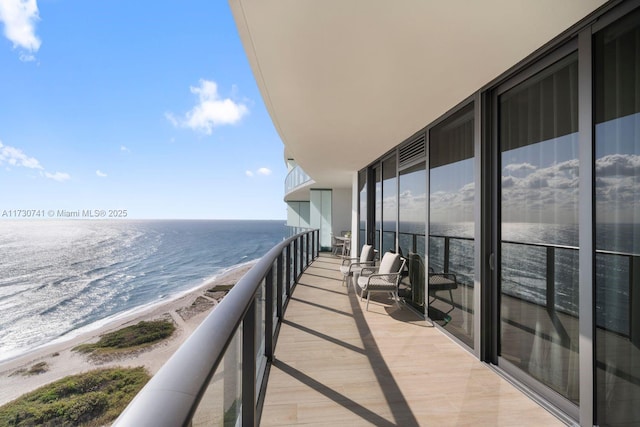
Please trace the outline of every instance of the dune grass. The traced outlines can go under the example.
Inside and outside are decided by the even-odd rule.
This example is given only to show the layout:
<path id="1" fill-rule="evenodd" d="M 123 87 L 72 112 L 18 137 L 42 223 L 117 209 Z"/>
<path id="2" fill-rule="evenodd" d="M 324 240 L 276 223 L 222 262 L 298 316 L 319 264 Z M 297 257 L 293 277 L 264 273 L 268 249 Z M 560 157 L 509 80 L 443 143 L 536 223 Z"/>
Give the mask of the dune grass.
<path id="1" fill-rule="evenodd" d="M 142 321 L 138 323 L 101 336 L 98 342 L 79 345 L 72 349 L 82 353 L 106 352 L 138 348 L 150 345 L 168 337 L 175 331 L 175 327 L 174 323 L 168 320 L 155 320 L 153 321 Z"/>
<path id="2" fill-rule="evenodd" d="M 33 365 L 29 368 L 20 369 L 11 374 L 10 376 L 17 375 L 29 376 L 41 374 L 49 370 L 49 365 L 45 362 L 38 362 Z"/>
<path id="3" fill-rule="evenodd" d="M 170 320 L 153 320 L 151 321 L 142 321 L 136 324 L 102 335 L 98 341 L 94 343 L 82 344 L 73 348 L 73 350 L 83 353 L 87 353 L 100 352 L 104 353 L 114 351 L 138 348 L 150 345 L 171 336 L 177 327 Z"/>
<path id="4" fill-rule="evenodd" d="M 207 292 L 227 292 L 231 290 L 233 288 L 234 284 L 230 284 L 226 285 L 217 285 L 207 290 Z"/>
<path id="5" fill-rule="evenodd" d="M 96 370 L 68 377 L 42 387 L 0 407 L 0 426 L 81 426 L 100 426 L 108 424 L 116 418 L 151 377 L 143 367 L 134 368 L 116 368 Z"/>

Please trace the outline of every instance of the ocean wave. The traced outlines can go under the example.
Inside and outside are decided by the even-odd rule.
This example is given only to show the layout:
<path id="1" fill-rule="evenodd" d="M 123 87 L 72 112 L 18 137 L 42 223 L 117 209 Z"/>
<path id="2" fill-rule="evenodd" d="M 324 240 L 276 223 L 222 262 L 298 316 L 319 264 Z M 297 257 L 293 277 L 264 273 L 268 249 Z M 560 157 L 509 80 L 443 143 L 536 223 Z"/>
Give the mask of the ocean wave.
<path id="1" fill-rule="evenodd" d="M 11 245 L 11 256 L 0 267 L 0 361 L 43 345 L 72 337 L 118 318 L 179 297 L 233 269 L 253 262 L 282 240 L 287 231 L 280 221 L 128 221 L 116 222 L 87 221 L 26 223 L 5 231 L 9 237 L 0 240 L 0 251 Z"/>

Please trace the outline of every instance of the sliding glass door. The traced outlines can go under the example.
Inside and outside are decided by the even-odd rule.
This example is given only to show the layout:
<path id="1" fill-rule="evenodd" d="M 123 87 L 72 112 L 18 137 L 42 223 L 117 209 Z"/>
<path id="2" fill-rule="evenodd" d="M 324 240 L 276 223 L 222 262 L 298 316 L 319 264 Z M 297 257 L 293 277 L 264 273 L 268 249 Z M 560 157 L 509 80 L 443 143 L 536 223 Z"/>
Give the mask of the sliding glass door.
<path id="1" fill-rule="evenodd" d="M 597 424 L 604 426 L 621 426 L 640 425 L 640 10 L 632 13 L 597 33 L 594 38 L 594 79 L 595 163 L 594 167 L 595 205 L 595 366 Z"/>
<path id="2" fill-rule="evenodd" d="M 475 189 L 474 148 L 474 105 L 470 104 L 429 130 L 429 192 L 430 196 L 429 211 L 429 273 L 428 289 L 429 303 L 428 316 L 470 347 L 474 349 L 474 267 L 475 261 L 474 240 L 475 228 L 474 217 Z"/>
<path id="3" fill-rule="evenodd" d="M 542 384 L 541 390 L 552 390 L 576 406 L 579 401 L 578 316 L 579 274 L 578 231 L 578 55 L 574 52 L 535 72 L 530 71 L 498 90 L 497 98 L 499 183 L 498 188 L 498 243 L 498 344 L 499 364 L 531 385 Z"/>
<path id="4" fill-rule="evenodd" d="M 380 255 L 382 257 L 385 252 L 390 251 L 396 252 L 396 236 L 398 204 L 397 201 L 398 197 L 396 157 L 395 154 L 382 161 L 382 174 L 383 178 L 382 185 L 382 198 L 381 202 L 382 206 L 382 239 Z"/>

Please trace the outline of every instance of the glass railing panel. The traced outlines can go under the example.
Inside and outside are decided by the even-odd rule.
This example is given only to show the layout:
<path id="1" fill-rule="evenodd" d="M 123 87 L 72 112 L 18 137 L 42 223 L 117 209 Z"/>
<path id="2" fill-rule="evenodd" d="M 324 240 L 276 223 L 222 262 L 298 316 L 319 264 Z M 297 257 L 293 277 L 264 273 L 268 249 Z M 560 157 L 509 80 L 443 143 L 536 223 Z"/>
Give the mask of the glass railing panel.
<path id="1" fill-rule="evenodd" d="M 277 304 L 278 306 L 277 289 L 277 262 L 274 262 L 273 264 L 271 276 L 273 277 L 271 282 L 273 287 L 272 297 L 273 295 L 272 302 L 272 316 L 273 320 L 272 327 L 272 334 L 276 330 L 278 322 L 278 309 Z"/>
<path id="2" fill-rule="evenodd" d="M 256 341 L 255 345 L 256 351 L 256 397 L 259 393 L 266 367 L 267 359 L 265 354 L 266 313 L 265 286 L 265 281 L 264 278 L 256 294 Z"/>
<path id="3" fill-rule="evenodd" d="M 176 352 L 154 376 L 115 422 L 115 426 L 146 425 L 231 425 L 253 424 L 258 417 L 256 412 L 261 390 L 265 384 L 268 360 L 266 353 L 267 336 L 275 338 L 273 331 L 266 328 L 267 314 L 272 308 L 277 312 L 277 307 L 267 306 L 266 295 L 267 277 L 276 286 L 277 272 L 277 260 L 287 246 L 291 248 L 288 258 L 300 264 L 302 252 L 317 253 L 313 248 L 304 249 L 301 237 L 297 237 L 276 246 L 243 276 L 230 292 Z M 252 354 L 243 354 L 243 333 L 253 338 Z M 254 386 L 241 392 L 242 384 Z M 283 263 L 283 269 L 290 268 L 294 263 Z M 292 274 L 290 278 L 291 286 L 298 279 Z M 204 346 L 212 350 L 205 353 L 201 351 Z M 244 414 L 245 420 L 240 420 L 240 414 Z M 176 400 L 176 395 L 181 395 L 181 399 Z M 207 374 L 215 369 L 211 377 Z"/>
<path id="4" fill-rule="evenodd" d="M 395 245 L 396 245 L 395 240 L 396 240 L 395 236 L 395 232 L 391 231 L 383 231 L 381 251 L 383 255 L 386 251 L 394 251 L 396 250 Z M 403 255 L 407 256 L 405 255 L 403 251 Z"/>
<path id="5" fill-rule="evenodd" d="M 503 242 L 501 246 L 501 256 L 502 274 L 501 279 L 502 293 L 519 300 L 531 302 L 541 306 L 546 306 L 546 251 L 544 247 L 530 246 L 514 243 Z M 509 307 L 504 307 L 507 311 Z"/>
<path id="6" fill-rule="evenodd" d="M 297 166 L 290 171 L 285 179 L 285 195 L 298 187 L 308 183 L 312 183 L 313 181 L 304 171 L 301 167 Z"/>
<path id="7" fill-rule="evenodd" d="M 555 283 L 554 290 L 554 302 L 556 311 L 570 315 L 576 318 L 576 323 L 579 312 L 579 251 L 576 249 L 554 248 L 554 279 Z"/>
<path id="8" fill-rule="evenodd" d="M 577 306 L 578 292 L 578 249 L 549 245 L 508 242 L 502 241 L 501 267 L 501 315 L 500 332 L 501 338 L 500 351 L 502 357 L 552 389 L 573 401 L 577 401 L 579 394 L 578 376 L 574 374 L 578 365 L 578 342 L 579 330 Z"/>
<path id="9" fill-rule="evenodd" d="M 287 250 L 283 250 L 282 263 L 282 297 L 283 305 L 286 300 L 287 288 L 287 270 L 291 268 L 289 267 L 288 266 Z"/>
<path id="10" fill-rule="evenodd" d="M 629 325 L 630 313 L 629 309 L 630 289 L 630 266 L 629 257 L 612 253 L 597 253 L 595 258 L 596 270 L 596 281 L 599 285 L 596 289 L 596 300 L 600 304 L 596 304 L 596 326 L 601 329 L 619 334 L 625 337 L 629 337 L 630 331 Z"/>
<path id="11" fill-rule="evenodd" d="M 212 378 L 192 419 L 192 427 L 207 426 L 222 426 L 229 427 L 240 425 L 242 394 L 241 390 L 242 380 L 242 326 L 236 332 L 218 368 Z"/>

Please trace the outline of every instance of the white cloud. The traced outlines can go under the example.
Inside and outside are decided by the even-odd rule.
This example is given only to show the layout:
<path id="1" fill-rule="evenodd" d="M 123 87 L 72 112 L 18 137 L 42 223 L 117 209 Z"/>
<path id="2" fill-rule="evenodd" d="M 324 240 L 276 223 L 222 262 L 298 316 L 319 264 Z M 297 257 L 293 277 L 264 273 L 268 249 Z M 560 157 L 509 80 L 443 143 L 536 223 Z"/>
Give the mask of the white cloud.
<path id="1" fill-rule="evenodd" d="M 519 171 L 521 176 L 507 175 L 502 175 L 502 209 L 503 217 L 506 221 L 521 222 L 535 222 L 540 221 L 573 223 L 577 222 L 577 213 L 579 176 L 578 159 L 573 159 L 539 168 L 522 166 L 528 164 L 512 164 L 505 166 L 505 170 L 511 172 Z"/>
<path id="2" fill-rule="evenodd" d="M 4 34 L 7 39 L 13 43 L 13 47 L 22 49 L 27 52 L 21 52 L 20 57 L 21 61 L 33 61 L 35 58 L 33 53 L 38 51 L 41 44 L 40 40 L 35 33 L 35 23 L 40 19 L 36 0 L 0 0 L 0 19 L 4 24 Z"/>
<path id="3" fill-rule="evenodd" d="M 20 53 L 19 57 L 20 61 L 25 62 L 32 62 L 36 60 L 36 59 L 35 55 L 28 53 L 30 54 L 27 54 L 23 52 L 24 53 Z"/>
<path id="4" fill-rule="evenodd" d="M 270 175 L 273 172 L 269 169 L 264 167 L 263 168 L 259 168 L 257 171 L 258 174 L 266 176 Z"/>
<path id="5" fill-rule="evenodd" d="M 99 177 L 107 177 L 107 174 L 99 170 L 96 170 L 96 175 Z"/>
<path id="6" fill-rule="evenodd" d="M 508 172 L 512 173 L 523 172 L 527 173 L 531 171 L 536 170 L 537 168 L 529 163 L 523 163 L 519 164 L 509 164 L 504 167 L 504 169 Z"/>
<path id="7" fill-rule="evenodd" d="M 57 172 L 53 174 L 46 171 L 37 159 L 29 156 L 19 149 L 14 147 L 5 145 L 0 141 L 0 166 L 5 165 L 9 167 L 23 167 L 29 169 L 39 170 L 41 176 L 61 182 L 70 179 L 70 175 L 62 172 Z"/>
<path id="8" fill-rule="evenodd" d="M 599 222 L 624 222 L 633 223 L 638 222 L 640 210 L 640 155 L 634 154 L 610 154 L 596 160 L 596 216 Z"/>
<path id="9" fill-rule="evenodd" d="M 123 145 L 122 146 L 121 144 L 120 151 L 125 152 L 130 152 L 130 149 L 127 147 Z"/>
<path id="10" fill-rule="evenodd" d="M 47 178 L 52 179 L 56 181 L 61 182 L 68 180 L 71 178 L 69 174 L 60 172 L 56 172 L 55 174 L 52 174 L 48 172 L 43 172 L 43 175 Z"/>
<path id="11" fill-rule="evenodd" d="M 244 172 L 247 177 L 253 177 L 257 175 L 268 176 L 272 174 L 272 170 L 263 166 L 255 171 L 248 170 Z"/>
<path id="12" fill-rule="evenodd" d="M 42 170 L 43 168 L 40 164 L 38 160 L 32 157 L 27 156 L 22 150 L 14 147 L 4 145 L 0 141 L 0 165 L 5 164 L 5 163 L 10 166 L 16 166 Z"/>
<path id="13" fill-rule="evenodd" d="M 215 127 L 225 125 L 236 124 L 249 112 L 248 108 L 245 104 L 237 103 L 230 98 L 222 99 L 218 92 L 217 84 L 213 81 L 201 79 L 198 87 L 190 87 L 190 91 L 194 94 L 198 95 L 198 103 L 189 111 L 185 113 L 184 117 L 177 117 L 171 113 L 166 113 L 165 116 L 172 125 L 176 127 L 184 127 L 210 135 Z"/>
<path id="14" fill-rule="evenodd" d="M 603 176 L 636 176 L 640 175 L 640 155 L 628 154 L 610 154 L 596 160 L 596 174 Z"/>

